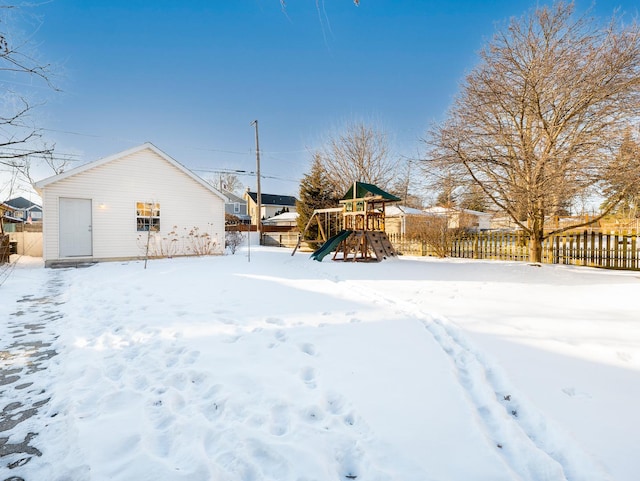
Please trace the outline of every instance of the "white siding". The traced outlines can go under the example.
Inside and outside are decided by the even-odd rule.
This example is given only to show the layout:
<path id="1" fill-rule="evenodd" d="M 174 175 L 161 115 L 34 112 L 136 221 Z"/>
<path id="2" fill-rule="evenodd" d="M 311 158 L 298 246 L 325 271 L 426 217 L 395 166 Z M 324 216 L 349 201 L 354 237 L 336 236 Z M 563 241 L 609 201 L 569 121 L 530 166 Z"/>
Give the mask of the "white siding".
<path id="1" fill-rule="evenodd" d="M 136 218 L 136 202 L 156 202 L 160 204 L 160 235 L 165 235 L 176 226 L 181 232 L 198 226 L 201 232 L 207 232 L 218 241 L 218 254 L 224 250 L 224 201 L 185 173 L 150 149 L 145 149 L 48 184 L 43 188 L 44 220 L 43 227 L 45 239 L 43 253 L 44 261 L 59 260 L 59 197 L 92 199 L 93 258 L 102 259 L 136 258 L 144 255 L 138 237 L 147 233 L 137 231 Z"/>

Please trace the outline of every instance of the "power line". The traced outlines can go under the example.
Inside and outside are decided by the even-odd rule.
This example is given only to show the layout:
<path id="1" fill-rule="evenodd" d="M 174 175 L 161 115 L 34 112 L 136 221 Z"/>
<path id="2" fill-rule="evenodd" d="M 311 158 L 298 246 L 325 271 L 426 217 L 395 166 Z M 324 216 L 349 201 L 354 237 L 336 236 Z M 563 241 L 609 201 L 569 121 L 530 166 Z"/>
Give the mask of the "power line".
<path id="1" fill-rule="evenodd" d="M 1 147 L 1 150 L 5 150 L 19 152 L 33 152 L 33 149 L 20 148 L 14 147 Z M 80 157 L 80 154 L 72 153 L 68 153 L 56 152 L 54 148 L 53 151 L 54 152 L 58 155 L 60 155 L 72 157 Z"/>
<path id="2" fill-rule="evenodd" d="M 240 175 L 245 176 L 255 176 L 257 172 L 253 171 L 240 170 L 232 169 L 214 169 L 194 168 L 190 168 L 191 171 L 195 172 L 215 174 L 218 173 L 227 173 Z M 270 179 L 283 181 L 297 183 L 300 181 L 298 179 L 294 179 L 278 176 L 261 174 L 259 178 L 266 179 Z"/>
<path id="3" fill-rule="evenodd" d="M 62 130 L 47 128 L 43 128 L 39 130 L 41 130 L 51 132 L 61 133 L 80 136 L 96 138 L 107 138 L 106 136 L 102 136 L 100 135 L 83 133 L 70 131 Z"/>
<path id="4" fill-rule="evenodd" d="M 194 150 L 223 153 L 238 155 L 254 155 L 255 149 L 250 148 L 246 151 L 240 151 L 200 147 L 188 147 Z M 78 132 L 74 131 L 54 129 L 50 128 L 43 128 L 39 130 L 51 132 L 62 133 L 72 135 L 105 139 L 113 139 L 115 138 L 102 135 Z M 263 155 L 290 154 L 307 153 L 310 149 L 285 151 L 269 151 L 260 149 L 260 154 Z M 130 139 L 120 139 L 119 140 L 122 140 L 135 143 L 137 142 Z"/>

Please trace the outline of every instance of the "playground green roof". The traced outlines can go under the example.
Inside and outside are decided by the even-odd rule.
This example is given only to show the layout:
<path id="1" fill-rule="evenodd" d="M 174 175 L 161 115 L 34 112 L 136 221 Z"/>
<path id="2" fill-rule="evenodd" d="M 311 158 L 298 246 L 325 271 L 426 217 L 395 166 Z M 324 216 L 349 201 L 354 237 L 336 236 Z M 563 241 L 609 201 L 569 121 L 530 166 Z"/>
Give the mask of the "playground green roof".
<path id="1" fill-rule="evenodd" d="M 384 199 L 390 201 L 400 201 L 401 199 L 383 190 L 372 184 L 365 183 L 359 182 L 355 182 L 348 191 L 343 197 L 342 200 L 347 200 L 355 198 L 363 198 L 370 194 L 376 196 L 380 196 Z M 354 197 L 354 186 L 356 190 Z"/>

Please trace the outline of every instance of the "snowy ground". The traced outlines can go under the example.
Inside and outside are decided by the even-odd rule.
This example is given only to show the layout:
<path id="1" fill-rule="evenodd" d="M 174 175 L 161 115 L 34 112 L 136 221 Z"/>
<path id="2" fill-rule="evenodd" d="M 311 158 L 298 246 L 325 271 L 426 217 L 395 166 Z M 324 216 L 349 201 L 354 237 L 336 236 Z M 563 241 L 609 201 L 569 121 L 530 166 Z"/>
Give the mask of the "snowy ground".
<path id="1" fill-rule="evenodd" d="M 0 480 L 17 475 L 27 480 L 263 480 L 294 481 L 401 480 L 406 481 L 597 480 L 636 481 L 640 470 L 640 273 L 515 263 L 405 258 L 373 264 L 310 261 L 307 255 L 278 249 L 252 248 L 250 263 L 244 250 L 232 256 L 151 261 L 145 271 L 141 262 L 100 264 L 86 269 L 49 270 L 35 260 L 23 259 L 0 288 L 1 299 L 0 351 L 6 349 L 18 323 L 46 322 L 46 327 L 28 333 L 55 351 L 46 369 L 28 373 L 32 388 L 0 386 L 2 405 L 39 405 L 35 415 L 3 433 L 9 444 L 25 441 L 43 455 L 7 454 L 0 458 Z M 1 368 L 19 371 L 27 356 L 1 358 Z"/>

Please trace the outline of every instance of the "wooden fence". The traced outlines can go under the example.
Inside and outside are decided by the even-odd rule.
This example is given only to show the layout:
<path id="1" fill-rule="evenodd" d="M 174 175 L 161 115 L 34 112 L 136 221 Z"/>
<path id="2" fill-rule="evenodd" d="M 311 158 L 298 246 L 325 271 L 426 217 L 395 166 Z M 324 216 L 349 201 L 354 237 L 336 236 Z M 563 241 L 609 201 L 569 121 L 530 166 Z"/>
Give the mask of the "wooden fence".
<path id="1" fill-rule="evenodd" d="M 542 248 L 542 262 L 547 263 L 599 267 L 615 269 L 640 270 L 640 235 L 611 235 L 586 231 L 580 234 L 554 236 L 544 240 Z M 462 236 L 454 241 L 448 249 L 450 257 L 518 261 L 529 261 L 528 243 L 530 238 L 522 233 L 494 232 Z M 398 252 L 407 255 L 428 256 L 435 255 L 435 249 L 424 240 L 417 238 L 410 238 L 392 233 L 389 238 Z"/>
<path id="2" fill-rule="evenodd" d="M 0 232 L 0 264 L 8 262 L 10 257 L 10 239 L 9 235 L 1 234 Z"/>
<path id="3" fill-rule="evenodd" d="M 291 248 L 294 248 L 297 244 L 300 234 L 297 230 L 293 231 L 289 230 L 290 231 L 277 231 L 263 232 L 260 241 L 261 245 Z"/>

